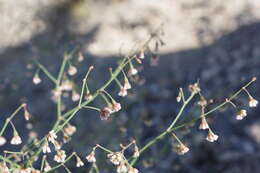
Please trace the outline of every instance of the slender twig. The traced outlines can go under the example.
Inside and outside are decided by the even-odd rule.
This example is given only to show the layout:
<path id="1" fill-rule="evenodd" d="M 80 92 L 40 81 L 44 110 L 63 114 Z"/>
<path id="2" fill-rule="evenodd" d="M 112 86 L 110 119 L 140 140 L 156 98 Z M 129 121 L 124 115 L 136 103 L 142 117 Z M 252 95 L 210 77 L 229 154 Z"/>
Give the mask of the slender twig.
<path id="1" fill-rule="evenodd" d="M 112 151 L 104 147 L 99 144 L 97 144 L 96 147 L 101 149 L 106 152 L 111 153 L 112 153 Z"/>
<path id="2" fill-rule="evenodd" d="M 5 162 L 9 163 L 10 165 L 14 165 L 14 166 L 19 168 L 20 166 L 14 162 L 5 157 L 4 157 L 0 155 L 0 159 Z"/>
<path id="3" fill-rule="evenodd" d="M 82 102 L 80 106 L 76 106 L 76 107 L 68 111 L 62 115 L 60 116 L 64 119 L 66 119 L 60 126 L 58 121 L 58 123 L 56 122 L 52 129 L 53 130 L 57 133 L 63 129 L 65 125 L 69 123 L 70 121 L 82 107 L 86 106 L 90 103 L 98 96 L 102 93 L 101 91 L 105 90 L 115 79 L 120 73 L 126 65 L 132 61 L 135 56 L 133 55 L 129 58 L 130 57 L 125 57 L 122 62 L 118 65 L 117 69 L 111 75 L 110 79 L 106 82 L 105 82 L 103 86 L 96 90 L 92 96 L 92 98 L 86 101 Z M 33 156 L 34 157 L 35 157 L 40 154 L 42 145 L 44 141 L 46 138 L 46 136 L 45 136 L 38 142 L 36 146 L 40 147 L 38 149 Z M 151 36 L 144 44 L 141 48 L 142 50 L 145 46 L 146 48 L 155 35 L 153 33 Z M 137 53 L 139 51 L 138 49 Z M 29 151 L 29 148 L 28 149 Z"/>
<path id="4" fill-rule="evenodd" d="M 81 92 L 80 98 L 78 106 L 80 107 L 82 102 L 82 100 L 84 96 L 84 91 L 86 87 L 87 90 L 87 94 L 89 91 L 89 90 L 86 82 L 88 81 L 86 81 L 88 77 L 90 72 L 94 67 L 92 65 L 88 70 L 83 80 L 83 82 Z"/>
<path id="5" fill-rule="evenodd" d="M 99 112 L 100 112 L 100 109 L 95 107 L 89 106 L 83 106 L 83 108 L 85 108 L 95 110 Z"/>
<path id="6" fill-rule="evenodd" d="M 11 114 L 9 118 L 6 119 L 5 123 L 0 132 L 0 136 L 2 136 L 7 126 L 13 118 L 25 105 L 26 104 L 23 104 L 21 105 Z"/>
<path id="7" fill-rule="evenodd" d="M 37 62 L 36 63 L 38 66 L 45 74 L 54 84 L 57 84 L 57 81 L 53 75 L 41 64 Z"/>
<path id="8" fill-rule="evenodd" d="M 225 102 L 224 102 L 207 112 L 201 115 L 201 116 L 190 121 L 182 124 L 175 127 L 173 127 L 176 122 L 177 122 L 180 112 L 181 112 L 185 109 L 183 107 L 187 106 L 184 103 L 183 105 L 174 121 L 172 123 L 167 130 L 168 131 L 165 131 L 150 141 L 142 148 L 140 150 L 140 154 L 141 154 L 146 150 L 163 138 L 168 132 L 171 132 L 180 129 L 184 127 L 187 127 L 188 125 L 193 123 L 202 118 L 207 116 L 221 108 L 227 104 L 228 103 L 225 99 Z M 252 80 L 248 83 L 234 94 L 229 98 L 227 99 L 230 100 L 230 101 L 234 99 L 246 88 L 252 84 L 255 80 Z M 132 166 L 136 163 L 137 159 L 138 158 L 136 158 L 132 160 L 131 163 Z M 193 98 L 190 98 L 192 95 L 185 101 L 188 102 Z M 133 158 L 131 157 L 129 160 L 130 160 Z"/>

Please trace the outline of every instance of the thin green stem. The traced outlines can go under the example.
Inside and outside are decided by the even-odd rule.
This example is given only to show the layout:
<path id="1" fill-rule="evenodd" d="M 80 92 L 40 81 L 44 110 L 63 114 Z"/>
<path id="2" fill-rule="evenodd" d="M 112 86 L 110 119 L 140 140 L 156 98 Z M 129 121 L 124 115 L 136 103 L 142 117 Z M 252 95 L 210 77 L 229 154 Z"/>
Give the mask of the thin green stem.
<path id="1" fill-rule="evenodd" d="M 112 151 L 98 144 L 97 143 L 96 147 L 101 149 L 106 152 L 111 153 L 112 153 Z"/>
<path id="2" fill-rule="evenodd" d="M 140 152 L 141 155 L 145 150 L 146 150 L 152 146 L 152 145 L 156 143 L 160 140 L 171 131 L 171 129 L 175 124 L 178 120 L 182 114 L 184 110 L 187 105 L 192 99 L 192 98 L 197 94 L 193 92 L 189 97 L 183 104 L 179 112 L 176 117 L 172 122 L 168 128 L 163 132 L 159 135 L 146 144 L 143 148 L 141 148 L 139 152 Z M 134 158 L 131 162 L 130 164 L 133 166 L 136 162 L 138 158 Z M 131 157 L 130 159 L 132 159 Z"/>
<path id="3" fill-rule="evenodd" d="M 184 93 L 182 88 L 180 88 L 181 97 L 183 102 L 185 102 L 185 98 Z"/>
<path id="4" fill-rule="evenodd" d="M 96 163 L 95 162 L 93 166 L 94 168 L 96 173 L 99 173 L 100 172 L 98 167 Z"/>
<path id="5" fill-rule="evenodd" d="M 6 158 L 1 155 L 0 154 L 0 159 L 5 162 L 11 164 L 9 165 L 14 165 L 14 166 L 19 168 L 20 166 L 14 162 Z"/>
<path id="6" fill-rule="evenodd" d="M 68 173 L 72 173 L 68 168 L 67 166 L 63 164 L 64 165 L 62 165 L 67 172 Z"/>
<path id="7" fill-rule="evenodd" d="M 7 154 L 11 154 L 24 155 L 24 153 L 23 152 L 19 152 L 9 151 L 5 150 L 4 153 Z"/>
<path id="8" fill-rule="evenodd" d="M 65 119 L 66 119 L 62 125 L 58 126 L 59 123 L 56 123 L 52 129 L 53 130 L 57 133 L 71 120 L 80 109 L 80 108 L 85 106 L 92 102 L 96 97 L 100 95 L 102 90 L 106 89 L 110 84 L 111 82 L 115 80 L 115 79 L 126 65 L 135 57 L 133 55 L 131 58 L 125 57 L 123 61 L 121 62 L 117 68 L 113 73 L 110 78 L 103 86 L 96 90 L 91 99 L 84 101 L 78 108 L 78 106 L 68 111 L 62 115 L 61 116 Z M 41 150 L 41 146 L 44 141 L 46 137 L 44 137 L 38 142 L 39 148 L 36 153 L 37 153 L 37 156 Z M 154 34 L 151 35 L 151 36 L 145 43 L 141 48 L 146 47 L 153 38 L 154 36 Z"/>
<path id="9" fill-rule="evenodd" d="M 105 90 L 103 90 L 103 94 L 104 92 L 110 99 L 113 104 L 115 101 L 111 95 Z"/>
<path id="10" fill-rule="evenodd" d="M 119 88 L 122 88 L 122 84 L 120 82 L 117 78 L 116 76 L 115 80 Z M 112 71 L 112 68 L 110 68 L 109 70 L 110 72 L 111 77 L 113 73 Z M 122 71 L 123 71 L 123 70 L 122 69 Z"/>
<path id="11" fill-rule="evenodd" d="M 9 123 L 14 117 L 25 105 L 23 104 L 21 105 L 11 114 L 9 118 L 7 118 L 4 125 L 1 130 L 0 135 L 1 136 L 2 136 L 4 132 L 7 127 L 7 126 Z"/>
<path id="12" fill-rule="evenodd" d="M 65 54 L 63 59 L 61 67 L 59 72 L 56 86 L 56 90 L 60 90 L 62 77 L 64 73 L 65 68 L 67 63 L 68 58 L 66 54 Z M 62 113 L 61 112 L 61 94 L 58 95 L 57 104 L 57 118 L 58 120 L 56 121 L 59 121 L 59 117 L 60 119 Z"/>
<path id="13" fill-rule="evenodd" d="M 46 156 L 45 154 L 42 158 L 40 170 L 41 172 L 43 170 L 45 161 L 46 160 Z"/>
<path id="14" fill-rule="evenodd" d="M 83 80 L 83 82 L 81 92 L 80 98 L 78 106 L 80 107 L 82 102 L 83 96 L 84 98 L 84 92 L 86 86 L 87 92 L 88 94 L 89 92 L 89 91 L 86 81 L 88 77 L 90 72 L 93 68 L 93 66 L 91 66 L 88 70 Z"/>
<path id="15" fill-rule="evenodd" d="M 85 108 L 95 110 L 99 112 L 100 112 L 100 109 L 95 107 L 89 106 L 83 106 L 83 108 Z"/>
<path id="16" fill-rule="evenodd" d="M 60 86 L 61 82 L 65 69 L 67 62 L 68 59 L 67 54 L 65 54 L 63 59 L 62 64 L 59 71 L 57 81 L 57 86 Z"/>
<path id="17" fill-rule="evenodd" d="M 183 144 L 179 138 L 174 134 L 176 133 L 171 132 L 173 133 L 171 133 L 174 138 L 176 139 L 179 144 Z"/>
<path id="18" fill-rule="evenodd" d="M 187 105 L 192 99 L 196 94 L 195 92 L 192 92 L 188 99 L 183 103 L 183 105 L 180 110 L 176 117 L 167 129 L 168 132 L 176 123 L 182 114 L 184 110 Z"/>
<path id="19" fill-rule="evenodd" d="M 111 104 L 110 102 L 104 94 L 105 93 L 101 93 L 101 95 L 100 95 L 104 100 L 109 107 Z"/>
<path id="20" fill-rule="evenodd" d="M 170 126 L 168 126 L 172 128 L 168 128 L 167 131 L 165 131 L 153 139 L 149 142 L 140 150 L 140 154 L 141 154 L 146 150 L 163 138 L 166 134 L 176 130 L 180 129 L 184 127 L 187 127 L 188 125 L 193 123 L 202 118 L 207 116 L 216 111 L 224 106 L 229 102 L 226 101 L 222 103 L 209 111 L 203 114 L 199 117 L 175 127 L 173 127 L 176 122 L 177 122 L 178 118 L 177 118 L 179 114 L 177 116 Z M 255 81 L 256 80 L 252 80 L 248 83 L 234 94 L 227 100 L 232 100 L 236 98 L 241 92 Z M 136 158 L 132 160 L 131 163 L 132 166 L 136 163 L 137 159 L 138 158 Z M 183 111 L 185 106 L 187 105 L 183 104 L 183 106 L 180 111 Z M 192 94 L 186 102 L 188 102 L 193 98 L 191 98 Z M 128 159 L 131 160 L 132 158 Z"/>
<path id="21" fill-rule="evenodd" d="M 36 63 L 38 66 L 45 74 L 54 84 L 57 84 L 57 81 L 53 75 L 41 64 L 37 62 Z"/>

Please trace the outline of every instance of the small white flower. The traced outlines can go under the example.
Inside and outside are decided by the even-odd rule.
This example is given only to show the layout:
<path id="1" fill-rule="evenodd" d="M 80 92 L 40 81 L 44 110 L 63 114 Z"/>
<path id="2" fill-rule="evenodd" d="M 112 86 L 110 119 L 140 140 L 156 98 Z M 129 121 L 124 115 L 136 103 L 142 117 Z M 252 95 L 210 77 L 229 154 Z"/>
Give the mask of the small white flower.
<path id="1" fill-rule="evenodd" d="M 77 68 L 75 66 L 71 65 L 68 70 L 68 74 L 72 76 L 76 74 L 77 72 Z"/>
<path id="2" fill-rule="evenodd" d="M 52 97 L 51 97 L 54 102 L 57 102 L 57 99 L 61 96 L 62 92 L 62 88 L 60 87 L 57 88 L 51 91 L 52 95 Z"/>
<path id="3" fill-rule="evenodd" d="M 237 113 L 236 118 L 237 120 L 241 120 L 245 117 L 247 116 L 247 111 L 245 110 L 241 110 Z"/>
<path id="4" fill-rule="evenodd" d="M 135 168 L 131 167 L 128 172 L 129 173 L 138 173 L 139 171 Z"/>
<path id="5" fill-rule="evenodd" d="M 33 168 L 31 171 L 31 173 L 42 173 L 40 171 Z"/>
<path id="6" fill-rule="evenodd" d="M 63 142 L 66 143 L 68 143 L 71 139 L 71 137 L 65 134 L 64 134 L 63 138 Z"/>
<path id="7" fill-rule="evenodd" d="M 145 55 L 143 50 L 141 50 L 141 51 L 138 58 L 143 59 L 145 58 Z"/>
<path id="8" fill-rule="evenodd" d="M 207 141 L 212 142 L 216 141 L 218 139 L 218 135 L 214 134 L 210 129 L 206 138 Z"/>
<path id="9" fill-rule="evenodd" d="M 76 167 L 80 167 L 84 166 L 84 164 L 81 159 L 77 156 L 76 159 Z"/>
<path id="10" fill-rule="evenodd" d="M 50 153 L 51 151 L 51 150 L 47 141 L 46 141 L 43 146 L 42 151 L 43 149 L 43 153 Z"/>
<path id="11" fill-rule="evenodd" d="M 140 155 L 140 153 L 138 148 L 135 144 L 134 151 L 133 157 L 135 158 L 138 158 Z"/>
<path id="12" fill-rule="evenodd" d="M 205 117 L 204 117 L 201 119 L 201 123 L 200 124 L 199 129 L 204 130 L 209 128 L 209 126 L 207 122 Z"/>
<path id="13" fill-rule="evenodd" d="M 84 59 L 84 57 L 82 53 L 83 52 L 79 52 L 78 57 L 78 62 L 82 62 Z"/>
<path id="14" fill-rule="evenodd" d="M 117 165 L 119 165 L 123 160 L 124 162 L 124 157 L 122 153 L 120 152 L 112 152 L 114 153 L 109 153 L 107 156 L 112 163 L 112 164 Z"/>
<path id="15" fill-rule="evenodd" d="M 61 89 L 62 90 L 67 91 L 71 91 L 73 88 L 73 82 L 72 82 L 69 80 L 65 80 L 62 82 Z"/>
<path id="16" fill-rule="evenodd" d="M 111 116 L 110 115 L 113 111 L 110 109 L 112 108 L 106 107 L 104 108 L 100 111 L 100 116 L 101 120 L 109 120 L 107 119 Z"/>
<path id="17" fill-rule="evenodd" d="M 79 94 L 75 91 L 73 91 L 72 94 L 72 101 L 76 102 L 77 101 L 80 99 L 80 94 Z"/>
<path id="18" fill-rule="evenodd" d="M 131 67 L 128 72 L 128 73 L 131 77 L 131 75 L 135 75 L 139 72 L 138 71 L 136 68 L 132 67 Z"/>
<path id="19" fill-rule="evenodd" d="M 13 145 L 18 145 L 22 143 L 22 141 L 19 135 L 17 134 L 15 134 L 11 140 L 10 144 L 11 143 Z"/>
<path id="20" fill-rule="evenodd" d="M 35 75 L 33 78 L 33 83 L 36 85 L 40 83 L 41 81 L 40 77 L 38 76 L 40 75 Z"/>
<path id="21" fill-rule="evenodd" d="M 85 97 L 86 100 L 88 101 L 92 99 L 93 97 L 89 92 Z"/>
<path id="22" fill-rule="evenodd" d="M 183 155 L 189 151 L 189 150 L 190 149 L 183 144 L 178 144 L 176 147 L 176 151 L 179 155 Z"/>
<path id="23" fill-rule="evenodd" d="M 178 95 L 176 98 L 177 102 L 180 102 L 182 97 L 182 89 L 180 87 Z"/>
<path id="24" fill-rule="evenodd" d="M 65 128 L 64 129 L 64 133 L 69 136 L 71 136 L 76 132 L 77 128 L 75 126 L 69 125 Z"/>
<path id="25" fill-rule="evenodd" d="M 63 150 L 58 150 L 55 156 L 54 157 L 54 161 L 55 161 L 59 163 L 63 163 L 65 161 L 66 157 L 65 151 Z"/>
<path id="26" fill-rule="evenodd" d="M 55 149 L 56 150 L 60 150 L 61 148 L 61 144 L 59 142 L 55 141 L 54 140 L 54 144 L 53 142 Z"/>
<path id="27" fill-rule="evenodd" d="M 52 143 L 54 144 L 56 140 L 57 136 L 54 131 L 55 130 L 51 130 L 48 134 L 47 136 L 47 140 Z"/>
<path id="28" fill-rule="evenodd" d="M 126 164 L 122 162 L 123 163 L 120 163 L 117 167 L 117 173 L 127 173 L 128 172 L 128 168 Z"/>
<path id="29" fill-rule="evenodd" d="M 114 102 L 112 105 L 112 110 L 116 112 L 120 111 L 121 109 L 121 104 L 117 102 Z"/>
<path id="30" fill-rule="evenodd" d="M 201 91 L 201 90 L 198 83 L 194 83 L 194 84 L 189 85 L 189 88 L 190 92 L 195 94 Z"/>
<path id="31" fill-rule="evenodd" d="M 90 154 L 86 156 L 87 161 L 91 163 L 95 163 L 96 161 L 95 155 L 95 151 L 93 150 Z"/>
<path id="32" fill-rule="evenodd" d="M 1 136 L 0 137 L 0 146 L 1 146 L 5 145 L 6 141 L 5 137 Z"/>
<path id="33" fill-rule="evenodd" d="M 131 89 L 131 85 L 126 77 L 125 76 L 125 80 L 124 87 L 122 87 L 126 90 Z"/>
<path id="34" fill-rule="evenodd" d="M 0 171 L 3 171 L 3 173 L 11 173 L 9 169 L 5 163 L 0 163 Z"/>
<path id="35" fill-rule="evenodd" d="M 249 98 L 249 107 L 257 107 L 258 103 L 258 101 L 251 96 Z"/>
<path id="36" fill-rule="evenodd" d="M 198 105 L 203 106 L 201 107 L 205 107 L 207 105 L 207 101 L 202 95 L 200 98 L 200 101 L 198 101 Z"/>
<path id="37" fill-rule="evenodd" d="M 26 121 L 29 121 L 31 119 L 31 115 L 25 107 L 24 113 L 24 117 Z"/>
<path id="38" fill-rule="evenodd" d="M 127 90 L 123 87 L 121 88 L 120 89 L 120 90 L 118 94 L 119 96 L 124 97 L 127 95 Z"/>
<path id="39" fill-rule="evenodd" d="M 181 97 L 179 96 L 176 97 L 177 102 L 180 102 L 181 101 Z"/>

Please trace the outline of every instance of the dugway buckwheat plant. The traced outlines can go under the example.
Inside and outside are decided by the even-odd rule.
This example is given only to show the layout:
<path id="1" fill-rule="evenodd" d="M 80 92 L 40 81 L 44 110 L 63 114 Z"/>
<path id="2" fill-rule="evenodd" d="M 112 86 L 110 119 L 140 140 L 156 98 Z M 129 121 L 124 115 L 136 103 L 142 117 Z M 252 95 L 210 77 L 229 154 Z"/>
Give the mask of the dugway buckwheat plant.
<path id="1" fill-rule="evenodd" d="M 107 156 L 107 161 L 113 164 L 117 173 L 138 173 L 139 171 L 136 165 L 137 161 L 141 159 L 143 153 L 162 139 L 166 137 L 172 137 L 176 143 L 174 147 L 177 154 L 182 155 L 189 152 L 190 148 L 184 144 L 176 132 L 182 128 L 189 128 L 191 124 L 199 121 L 198 129 L 207 131 L 207 136 L 204 138 L 209 142 L 215 142 L 220 136 L 210 126 L 207 117 L 227 105 L 231 105 L 238 112 L 234 117 L 238 120 L 243 120 L 247 115 L 247 111 L 238 107 L 234 102 L 240 95 L 243 91 L 248 97 L 248 107 L 257 107 L 258 101 L 249 93 L 249 86 L 256 81 L 255 77 L 247 82 L 243 87 L 226 99 L 220 104 L 214 106 L 214 101 L 205 99 L 200 88 L 199 82 L 189 85 L 188 89 L 180 88 L 176 101 L 182 104 L 177 115 L 173 119 L 161 134 L 155 137 L 143 146 L 139 146 L 137 140 L 133 137 L 127 145 L 120 144 L 121 149 L 117 151 L 113 151 L 105 146 L 105 144 L 96 144 L 89 153 L 85 153 L 85 158 L 80 158 L 80 155 L 75 152 L 64 151 L 63 146 L 72 140 L 77 128 L 70 123 L 77 113 L 83 109 L 90 109 L 96 111 L 102 122 L 112 118 L 112 114 L 121 110 L 123 106 L 115 98 L 107 89 L 110 84 L 115 82 L 118 86 L 118 96 L 123 97 L 127 96 L 129 91 L 132 87 L 131 83 L 138 72 L 137 66 L 150 57 L 151 66 L 158 64 L 158 57 L 157 53 L 160 47 L 164 44 L 161 38 L 163 32 L 161 28 L 149 36 L 149 38 L 139 49 L 123 58 L 115 69 L 109 68 L 108 71 L 110 77 L 100 88 L 95 91 L 91 91 L 88 84 L 88 80 L 95 71 L 95 67 L 90 65 L 80 86 L 82 92 L 78 93 L 75 89 L 75 83 L 70 80 L 68 76 L 72 76 L 76 75 L 78 71 L 76 66 L 71 63 L 71 60 L 77 52 L 77 49 L 65 54 L 57 77 L 49 72 L 45 66 L 36 61 L 38 68 L 32 80 L 35 86 L 42 82 L 39 73 L 42 71 L 55 86 L 52 92 L 52 99 L 56 104 L 57 109 L 56 120 L 53 126 L 46 135 L 40 139 L 36 139 L 25 142 L 20 136 L 15 124 L 14 117 L 23 111 L 25 121 L 30 121 L 33 116 L 28 109 L 27 104 L 23 103 L 6 119 L 0 133 L 0 146 L 4 146 L 7 142 L 13 145 L 23 145 L 19 151 L 7 151 L 6 149 L 0 157 L 0 173 L 42 173 L 55 172 L 58 168 L 63 167 L 66 172 L 71 172 L 65 164 L 69 162 L 75 162 L 76 167 L 81 167 L 88 162 L 92 165 L 89 173 L 97 173 L 102 172 L 102 167 L 99 166 L 98 157 L 96 157 L 96 152 L 105 152 Z M 178 124 L 180 117 L 184 114 L 185 110 L 190 108 L 188 105 L 195 100 L 200 108 L 200 114 L 194 119 Z M 76 107 L 72 108 L 66 112 L 63 111 L 63 92 L 71 92 L 73 101 L 78 103 Z M 104 108 L 90 105 L 96 98 L 101 98 L 105 104 Z M 11 140 L 7 141 L 5 133 L 9 125 L 13 131 L 13 136 Z M 78 51 L 78 62 L 82 62 L 84 58 L 82 54 Z M 131 157 L 124 154 L 127 150 L 132 152 Z M 151 43 L 155 43 L 154 50 L 150 46 Z"/>

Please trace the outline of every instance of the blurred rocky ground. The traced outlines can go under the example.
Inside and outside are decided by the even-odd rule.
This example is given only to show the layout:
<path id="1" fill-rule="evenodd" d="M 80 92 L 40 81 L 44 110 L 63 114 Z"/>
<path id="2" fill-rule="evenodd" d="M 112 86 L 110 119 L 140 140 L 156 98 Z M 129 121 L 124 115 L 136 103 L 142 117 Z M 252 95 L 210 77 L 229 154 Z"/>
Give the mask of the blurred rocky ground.
<path id="1" fill-rule="evenodd" d="M 209 45 L 224 34 L 235 30 L 243 25 L 255 22 L 260 19 L 259 5 L 258 0 L 230 0 L 226 2 L 215 0 L 210 1 L 202 0 L 164 0 L 162 1 L 154 0 L 58 0 L 54 1 L 50 0 L 24 0 L 20 1 L 10 0 L 0 2 L 1 27 L 0 32 L 1 36 L 0 45 L 1 52 L 11 47 L 16 47 L 24 43 L 27 43 L 36 37 L 49 31 L 50 28 L 57 30 L 58 28 L 72 35 L 77 36 L 84 35 L 89 32 L 94 28 L 96 28 L 95 38 L 91 43 L 83 46 L 88 51 L 96 55 L 108 56 L 118 54 L 118 48 L 125 52 L 129 51 L 139 41 L 144 39 L 149 31 L 163 23 L 166 35 L 165 41 L 167 44 L 161 53 L 168 53 L 173 51 L 177 51 L 189 48 L 197 48 L 202 45 Z M 59 38 L 63 32 L 55 32 L 54 35 Z M 47 39 L 52 39 L 46 35 Z"/>
<path id="2" fill-rule="evenodd" d="M 79 46 L 85 58 L 84 62 L 78 65 L 79 73 L 74 79 L 79 85 L 87 67 L 94 64 L 95 70 L 89 82 L 93 88 L 100 86 L 107 77 L 106 73 L 109 66 L 115 66 L 118 55 L 125 54 L 135 48 L 142 41 L 147 38 L 151 30 L 163 24 L 165 34 L 163 38 L 165 45 L 160 51 L 160 58 L 158 66 L 151 67 L 147 56 L 144 66 L 140 68 L 140 76 L 145 82 L 143 86 L 136 85 L 127 99 L 121 99 L 124 110 L 110 122 L 101 122 L 97 114 L 92 112 L 84 111 L 73 120 L 73 124 L 77 126 L 78 130 L 71 145 L 67 146 L 69 150 L 78 151 L 83 158 L 93 145 L 100 143 L 113 148 L 133 136 L 137 137 L 140 145 L 144 144 L 163 130 L 169 124 L 179 107 L 175 100 L 178 87 L 185 87 L 199 79 L 205 96 L 217 100 L 223 100 L 239 88 L 254 76 L 260 78 L 260 4 L 255 0 L 234 0 L 224 1 L 214 0 L 210 1 L 202 0 L 110 0 L 83 1 L 77 0 L 43 0 L 26 0 L 18 1 L 0 1 L 0 36 L 0 100 L 1 120 L 11 113 L 22 101 L 26 101 L 35 118 L 33 121 L 34 129 L 40 137 L 49 130 L 55 118 L 55 107 L 50 98 L 50 91 L 54 86 L 40 73 L 43 82 L 37 86 L 33 85 L 32 80 L 36 67 L 31 65 L 35 59 L 45 65 L 53 74 L 57 73 L 64 51 Z M 260 130 L 259 108 L 253 109 L 248 109 L 248 117 L 242 122 L 235 121 L 235 111 L 229 107 L 223 112 L 217 112 L 211 120 L 213 129 L 220 137 L 219 141 L 213 144 L 205 142 L 204 138 L 205 134 L 196 130 L 196 126 L 192 128 L 192 134 L 188 134 L 185 130 L 177 133 L 184 135 L 184 141 L 191 147 L 191 152 L 184 156 L 177 156 L 171 149 L 171 140 L 167 138 L 147 152 L 137 166 L 143 172 L 155 173 L 159 172 L 212 173 L 218 172 L 231 173 L 256 173 L 260 171 L 258 164 L 260 160 Z M 249 89 L 254 97 L 260 101 L 260 94 L 259 81 Z M 18 116 L 15 121 L 19 129 L 24 129 L 25 123 Z M 247 104 L 247 97 L 243 93 L 241 98 L 236 103 L 242 106 Z M 99 163 L 105 168 L 104 173 L 112 171 L 111 167 L 105 162 Z M 197 110 L 192 109 L 184 113 L 190 116 L 197 116 Z M 27 137 L 26 132 L 21 132 L 23 139 Z M 117 89 L 114 85 L 111 90 L 117 93 Z M 87 165 L 81 172 L 86 172 Z M 106 158 L 103 154 L 99 158 Z M 73 164 L 69 167 L 73 170 Z"/>

